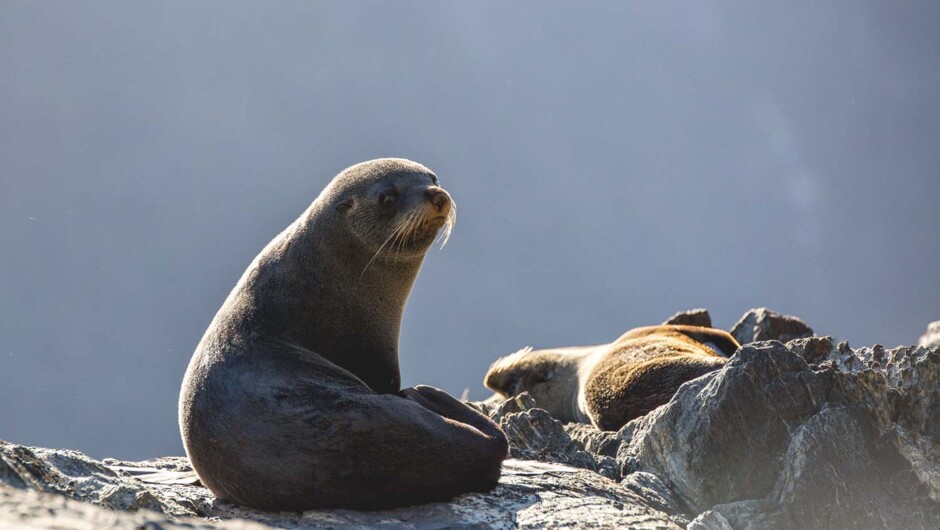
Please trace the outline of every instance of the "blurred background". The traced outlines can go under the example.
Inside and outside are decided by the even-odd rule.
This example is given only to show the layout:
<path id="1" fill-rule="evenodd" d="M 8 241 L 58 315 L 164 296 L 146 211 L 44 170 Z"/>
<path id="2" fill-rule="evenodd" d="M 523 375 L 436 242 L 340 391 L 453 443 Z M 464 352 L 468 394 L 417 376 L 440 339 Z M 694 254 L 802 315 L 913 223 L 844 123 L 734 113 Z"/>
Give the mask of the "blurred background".
<path id="1" fill-rule="evenodd" d="M 446 249 L 430 252 L 405 312 L 400 350 L 404 385 L 424 383 L 483 398 L 482 375 L 496 357 L 526 345 L 541 347 L 606 342 L 633 326 L 659 323 L 676 311 L 706 306 L 718 327 L 729 328 L 749 307 L 764 306 L 801 317 L 817 330 L 860 346 L 913 344 L 940 311 L 940 4 L 934 2 L 633 2 L 629 3 L 487 2 L 103 2 L 7 2 L 0 8 L 0 438 L 19 443 L 79 449 L 95 457 L 143 458 L 183 453 L 175 418 L 179 386 L 193 348 L 235 281 L 262 246 L 301 212 L 335 174 L 352 163 L 383 156 L 411 157 L 435 170 L 458 204 L 458 224 Z"/>

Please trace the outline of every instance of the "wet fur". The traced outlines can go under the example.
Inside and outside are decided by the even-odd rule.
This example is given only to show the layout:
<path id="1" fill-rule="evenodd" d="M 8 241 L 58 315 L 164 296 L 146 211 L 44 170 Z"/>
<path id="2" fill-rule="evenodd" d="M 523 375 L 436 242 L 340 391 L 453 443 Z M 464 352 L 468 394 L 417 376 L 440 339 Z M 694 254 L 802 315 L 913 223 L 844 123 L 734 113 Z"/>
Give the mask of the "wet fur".
<path id="1" fill-rule="evenodd" d="M 338 175 L 303 214 L 265 247 L 245 272 L 213 320 L 193 355 L 180 392 L 180 427 L 186 451 L 202 483 L 221 499 L 271 511 L 323 508 L 379 509 L 447 499 L 464 492 L 488 490 L 496 485 L 507 450 L 506 438 L 492 421 L 442 391 L 424 386 L 400 390 L 398 339 L 403 308 L 426 251 L 442 225 L 449 231 L 454 215 L 431 222 L 428 216 L 414 213 L 428 208 L 427 189 L 436 188 L 436 176 L 421 165 L 401 159 L 383 159 L 353 166 Z M 377 197 L 390 188 L 400 193 L 392 208 L 379 208 Z"/>
<path id="2" fill-rule="evenodd" d="M 488 372 L 484 382 L 487 387 L 508 397 L 526 391 L 532 395 L 538 404 L 560 420 L 590 423 L 603 430 L 617 430 L 630 420 L 643 415 L 669 401 L 683 383 L 720 368 L 727 358 L 717 355 L 706 343 L 713 344 L 729 357 L 739 346 L 733 337 L 721 330 L 692 326 L 671 325 L 637 328 L 626 333 L 612 343 L 593 346 L 539 350 L 525 349 L 496 361 Z"/>

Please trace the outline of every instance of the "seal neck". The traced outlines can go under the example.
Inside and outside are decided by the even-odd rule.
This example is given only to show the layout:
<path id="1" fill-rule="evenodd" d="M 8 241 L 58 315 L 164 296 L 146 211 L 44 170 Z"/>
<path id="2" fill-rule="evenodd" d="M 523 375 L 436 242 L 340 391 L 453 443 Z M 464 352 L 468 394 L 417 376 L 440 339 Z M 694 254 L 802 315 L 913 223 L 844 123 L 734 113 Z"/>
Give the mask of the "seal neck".
<path id="1" fill-rule="evenodd" d="M 279 293 L 274 301 L 279 307 L 280 321 L 290 324 L 275 332 L 296 345 L 313 352 L 351 372 L 379 393 L 397 392 L 400 388 L 400 374 L 398 358 L 398 342 L 404 307 L 423 260 L 423 255 L 413 260 L 370 261 L 373 257 L 346 233 L 330 233 L 329 228 L 299 224 L 286 241 L 313 240 L 314 244 L 287 245 L 280 251 L 271 255 L 281 263 L 267 288 Z M 282 286 L 293 286 L 288 291 Z"/>

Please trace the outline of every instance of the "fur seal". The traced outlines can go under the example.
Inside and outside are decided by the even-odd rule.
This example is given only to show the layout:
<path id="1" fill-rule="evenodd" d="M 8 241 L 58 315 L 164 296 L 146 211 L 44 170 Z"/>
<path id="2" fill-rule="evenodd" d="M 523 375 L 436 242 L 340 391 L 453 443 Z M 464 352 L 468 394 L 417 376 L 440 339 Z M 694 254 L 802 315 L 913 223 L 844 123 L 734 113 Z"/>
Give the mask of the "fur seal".
<path id="1" fill-rule="evenodd" d="M 683 325 L 662 325 L 637 328 L 629 331 L 610 344 L 538 350 L 526 348 L 497 360 L 489 369 L 484 380 L 485 386 L 506 397 L 528 391 L 538 405 L 560 421 L 590 423 L 602 430 L 618 430 L 630 420 L 645 414 L 670 400 L 680 384 L 721 367 L 728 360 L 716 352 L 729 356 L 740 346 L 729 333 L 717 329 Z"/>
<path id="2" fill-rule="evenodd" d="M 439 233 L 446 239 L 455 219 L 455 206 L 432 172 L 420 164 L 401 159 L 379 159 L 355 165 L 337 175 L 299 218 L 273 239 L 252 262 L 218 311 L 194 352 L 183 381 L 179 404 L 180 429 L 186 452 L 199 478 L 216 496 L 243 505 L 270 511 L 328 508 L 380 509 L 446 499 L 468 491 L 484 491 L 496 486 L 507 451 L 507 439 L 493 421 L 440 390 L 425 386 L 400 390 L 398 340 L 403 309 L 427 250 Z"/>

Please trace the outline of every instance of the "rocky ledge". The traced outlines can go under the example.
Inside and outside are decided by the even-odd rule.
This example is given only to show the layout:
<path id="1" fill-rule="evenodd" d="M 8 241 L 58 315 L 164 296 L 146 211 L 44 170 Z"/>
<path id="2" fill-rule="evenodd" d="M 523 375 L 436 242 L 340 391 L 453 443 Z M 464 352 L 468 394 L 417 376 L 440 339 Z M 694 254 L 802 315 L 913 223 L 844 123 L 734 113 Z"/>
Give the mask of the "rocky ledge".
<path id="1" fill-rule="evenodd" d="M 218 500 L 192 480 L 187 460 L 175 456 L 143 462 L 95 461 L 75 451 L 33 448 L 0 442 L 0 527 L 22 528 L 331 528 L 376 527 L 401 528 L 660 528 L 720 529 L 859 528 L 940 528 L 940 347 L 853 348 L 824 337 L 807 337 L 783 343 L 775 340 L 747 343 L 719 370 L 684 384 L 671 402 L 613 432 L 601 432 L 588 426 L 558 423 L 525 394 L 498 404 L 477 404 L 501 424 L 510 439 L 512 459 L 506 462 L 500 485 L 488 494 L 466 494 L 452 501 L 379 512 L 336 510 L 299 513 L 268 513 L 244 509 Z M 804 331 L 771 315 L 757 314 L 740 328 L 754 334 L 802 335 Z M 134 478 L 138 473 L 150 473 L 151 483 Z"/>

